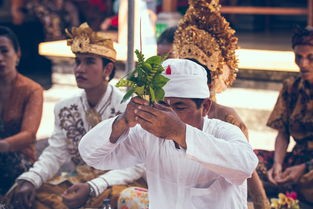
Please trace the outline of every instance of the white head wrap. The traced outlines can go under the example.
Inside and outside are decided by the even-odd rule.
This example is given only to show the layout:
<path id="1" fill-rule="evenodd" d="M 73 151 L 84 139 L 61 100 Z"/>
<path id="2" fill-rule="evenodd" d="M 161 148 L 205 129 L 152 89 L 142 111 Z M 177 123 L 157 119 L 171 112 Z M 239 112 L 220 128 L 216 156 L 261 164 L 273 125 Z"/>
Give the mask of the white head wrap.
<path id="1" fill-rule="evenodd" d="M 207 83 L 207 73 L 205 69 L 200 65 L 190 60 L 186 59 L 167 59 L 161 64 L 164 68 L 163 75 L 170 79 L 164 87 L 165 93 L 165 97 L 191 98 L 198 98 L 200 99 L 209 98 L 210 92 L 209 94 L 209 89 Z"/>

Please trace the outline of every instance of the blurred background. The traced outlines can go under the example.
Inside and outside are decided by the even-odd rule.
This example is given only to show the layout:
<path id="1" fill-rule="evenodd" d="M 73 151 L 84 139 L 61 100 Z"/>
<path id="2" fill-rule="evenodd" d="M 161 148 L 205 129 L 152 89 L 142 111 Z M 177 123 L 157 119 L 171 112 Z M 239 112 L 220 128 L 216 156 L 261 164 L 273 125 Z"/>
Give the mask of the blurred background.
<path id="1" fill-rule="evenodd" d="M 115 42 L 115 47 L 118 53 L 117 74 L 115 81 L 125 73 L 125 65 L 127 58 L 127 21 L 129 4 L 133 4 L 135 21 L 130 27 L 134 28 L 135 49 L 139 47 L 140 18 L 142 22 L 143 50 L 147 55 L 156 53 L 155 41 L 162 31 L 171 26 L 176 25 L 188 7 L 188 0 L 88 0 L 0 0 L 0 25 L 7 25 L 16 32 L 20 41 L 22 50 L 22 57 L 19 67 L 20 72 L 32 78 L 44 86 L 45 90 L 45 101 L 43 118 L 38 135 L 39 139 L 47 138 L 51 133 L 53 126 L 53 106 L 57 101 L 78 91 L 72 74 L 73 60 L 73 55 L 66 45 L 64 29 L 76 26 L 83 22 L 87 22 L 95 30 L 106 32 Z M 230 106 L 235 108 L 248 126 L 250 133 L 250 140 L 254 148 L 272 149 L 276 133 L 265 126 L 266 120 L 276 101 L 282 80 L 290 76 L 294 76 L 298 70 L 294 62 L 294 57 L 291 47 L 291 36 L 296 25 L 304 26 L 313 25 L 313 0 L 221 0 L 221 10 L 236 32 L 239 39 L 240 48 L 237 52 L 239 63 L 239 71 L 237 79 L 232 87 L 217 97 L 219 103 Z"/>

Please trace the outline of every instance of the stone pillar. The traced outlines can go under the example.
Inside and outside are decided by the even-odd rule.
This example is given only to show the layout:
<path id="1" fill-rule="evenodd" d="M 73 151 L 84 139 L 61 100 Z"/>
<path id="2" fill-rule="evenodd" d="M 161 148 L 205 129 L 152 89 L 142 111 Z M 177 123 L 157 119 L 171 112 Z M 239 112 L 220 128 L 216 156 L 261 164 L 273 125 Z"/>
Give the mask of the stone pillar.
<path id="1" fill-rule="evenodd" d="M 135 13 L 134 24 L 128 27 L 134 27 L 134 49 L 140 50 L 140 43 L 142 43 L 142 51 L 146 57 L 151 56 L 156 54 L 156 42 L 154 30 L 154 24 L 153 26 L 148 14 L 146 2 L 143 0 L 134 0 Z M 118 38 L 118 46 L 119 52 L 125 55 L 121 56 L 123 60 L 126 60 L 127 46 L 127 16 L 128 0 L 120 0 L 119 15 Z M 141 36 L 140 33 L 140 21 L 141 23 Z M 142 39 L 140 42 L 140 38 Z"/>

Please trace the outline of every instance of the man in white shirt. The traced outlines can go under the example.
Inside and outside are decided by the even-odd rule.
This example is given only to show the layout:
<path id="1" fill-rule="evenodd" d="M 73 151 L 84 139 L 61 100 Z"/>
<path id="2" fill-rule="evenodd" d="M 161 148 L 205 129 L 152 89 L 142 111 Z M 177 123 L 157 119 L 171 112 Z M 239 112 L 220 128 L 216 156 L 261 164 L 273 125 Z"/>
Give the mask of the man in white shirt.
<path id="1" fill-rule="evenodd" d="M 165 97 L 163 104 L 156 104 L 149 106 L 147 101 L 137 97 L 133 98 L 123 114 L 111 119 L 103 121 L 85 135 L 79 145 L 79 152 L 86 163 L 98 169 L 111 169 L 122 168 L 141 163 L 145 163 L 147 180 L 149 188 L 149 208 L 154 209 L 160 208 L 165 209 L 205 208 L 220 209 L 242 209 L 247 208 L 247 190 L 246 179 L 250 177 L 257 164 L 257 159 L 240 128 L 216 119 L 208 119 L 206 115 L 210 108 L 209 91 L 207 84 L 206 73 L 204 68 L 192 61 L 185 59 L 168 59 L 163 63 L 164 73 L 170 80 L 164 87 Z"/>
<path id="2" fill-rule="evenodd" d="M 54 109 L 55 123 L 54 131 L 52 135 L 49 139 L 49 144 L 29 171 L 20 175 L 17 180 L 17 186 L 14 192 L 14 196 L 12 203 L 17 209 L 32 208 L 43 208 L 40 204 L 54 209 L 73 208 L 77 208 L 81 206 L 97 208 L 101 207 L 103 199 L 108 197 L 110 193 L 110 187 L 117 184 L 127 185 L 143 176 L 144 170 L 143 165 L 137 165 L 121 170 L 115 170 L 106 173 L 87 166 L 82 160 L 78 150 L 78 144 L 83 135 L 101 120 L 111 118 L 124 111 L 126 107 L 125 103 L 121 104 L 123 95 L 118 89 L 109 83 L 114 74 L 114 66 L 116 58 L 116 52 L 113 47 L 113 41 L 109 39 L 102 33 L 94 32 L 87 24 L 83 24 L 78 28 L 72 29 L 71 39 L 68 40 L 72 50 L 76 54 L 74 72 L 78 87 L 84 90 L 80 94 L 61 101 L 56 104 Z M 69 161 L 74 164 L 74 169 L 67 175 L 58 175 L 58 172 L 62 165 Z"/>

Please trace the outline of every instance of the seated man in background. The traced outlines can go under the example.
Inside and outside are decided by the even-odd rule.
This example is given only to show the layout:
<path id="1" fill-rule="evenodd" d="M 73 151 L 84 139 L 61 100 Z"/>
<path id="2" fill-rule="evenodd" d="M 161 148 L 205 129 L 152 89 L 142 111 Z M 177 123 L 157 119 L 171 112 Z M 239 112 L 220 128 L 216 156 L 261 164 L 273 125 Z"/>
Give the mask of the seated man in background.
<path id="1" fill-rule="evenodd" d="M 68 42 L 76 56 L 75 61 L 74 73 L 78 87 L 84 90 L 81 94 L 62 101 L 56 104 L 54 112 L 55 114 L 55 128 L 53 133 L 49 140 L 49 146 L 43 151 L 38 160 L 30 170 L 17 178 L 17 186 L 14 192 L 12 203 L 15 207 L 20 209 L 27 208 L 51 208 L 55 209 L 72 208 L 77 208 L 84 205 L 86 207 L 101 207 L 103 200 L 112 194 L 119 194 L 114 187 L 109 187 L 116 184 L 126 184 L 131 182 L 142 176 L 143 168 L 139 165 L 123 170 L 118 170 L 107 173 L 92 168 L 86 165 L 78 152 L 78 143 L 85 133 L 102 120 L 112 117 L 124 111 L 126 105 L 121 103 L 122 97 L 122 93 L 108 82 L 114 77 L 116 53 L 114 49 L 112 40 L 106 38 L 105 34 L 95 32 L 86 24 L 82 24 L 79 28 L 75 28 L 69 34 L 70 38 Z M 56 176 L 58 171 L 64 163 L 72 160 L 75 166 L 74 175 Z M 119 190 L 123 189 L 127 186 L 115 187 Z"/>
<path id="2" fill-rule="evenodd" d="M 297 29 L 292 38 L 292 48 L 295 54 L 295 61 L 300 69 L 299 76 L 288 78 L 284 82 L 275 106 L 267 122 L 267 126 L 277 130 L 277 134 L 276 138 L 274 151 L 262 150 L 256 150 L 260 162 L 257 170 L 264 183 L 267 192 L 269 196 L 276 196 L 280 193 L 284 193 L 294 191 L 298 193 L 299 200 L 313 206 L 313 114 L 313 27 Z M 287 151 L 291 136 L 295 141 L 295 145 L 290 153 Z"/>

